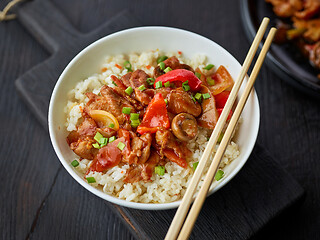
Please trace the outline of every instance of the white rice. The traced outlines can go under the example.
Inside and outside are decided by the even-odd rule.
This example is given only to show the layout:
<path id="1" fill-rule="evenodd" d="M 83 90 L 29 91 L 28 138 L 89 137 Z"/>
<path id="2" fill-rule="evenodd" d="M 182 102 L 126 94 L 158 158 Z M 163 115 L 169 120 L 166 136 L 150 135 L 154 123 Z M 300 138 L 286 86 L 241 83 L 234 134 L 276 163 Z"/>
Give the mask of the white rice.
<path id="1" fill-rule="evenodd" d="M 176 201 L 182 198 L 188 185 L 193 173 L 193 164 L 199 160 L 205 148 L 210 135 L 210 131 L 204 128 L 200 128 L 198 137 L 188 143 L 188 148 L 194 153 L 189 163 L 189 168 L 185 169 L 172 162 L 168 162 L 165 166 L 166 172 L 162 177 L 154 173 L 150 182 L 145 182 L 141 181 L 134 183 L 124 183 L 123 180 L 129 166 L 124 164 L 121 168 L 117 166 L 110 169 L 105 173 L 97 172 L 91 172 L 86 176 L 95 178 L 96 182 L 91 184 L 106 193 L 128 201 L 147 203 L 164 203 Z M 103 71 L 79 82 L 74 89 L 69 92 L 69 100 L 65 108 L 67 116 L 66 127 L 67 131 L 76 130 L 76 127 L 81 117 L 80 107 L 83 107 L 88 100 L 85 94 L 87 92 L 99 93 L 101 87 L 106 84 L 107 85 L 113 86 L 110 76 L 115 75 L 120 77 L 128 72 L 125 68 L 119 69 L 116 64 L 122 66 L 125 61 L 129 60 L 132 65 L 132 69 L 142 69 L 151 76 L 154 69 L 157 65 L 156 59 L 161 55 L 176 56 L 181 62 L 189 65 L 195 69 L 198 67 L 206 73 L 203 69 L 207 64 L 205 55 L 196 55 L 191 59 L 185 59 L 178 52 L 162 54 L 159 50 L 142 52 L 141 54 L 134 53 L 127 55 L 107 56 L 101 67 Z M 236 143 L 231 141 L 227 148 L 219 168 L 222 169 L 232 161 L 239 156 L 239 149 Z M 83 159 L 75 170 L 84 175 L 90 166 L 91 161 Z M 204 179 L 204 175 L 199 185 L 200 188 Z M 205 173 L 208 169 L 208 166 L 206 166 Z M 145 67 L 151 65 L 149 69 Z"/>

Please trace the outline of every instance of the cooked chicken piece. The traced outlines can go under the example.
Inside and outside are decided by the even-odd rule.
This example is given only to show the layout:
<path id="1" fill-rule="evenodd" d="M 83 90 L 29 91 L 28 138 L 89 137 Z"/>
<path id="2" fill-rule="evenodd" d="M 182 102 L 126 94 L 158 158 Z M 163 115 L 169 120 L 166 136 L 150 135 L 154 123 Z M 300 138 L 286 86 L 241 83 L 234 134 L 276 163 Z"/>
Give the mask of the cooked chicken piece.
<path id="1" fill-rule="evenodd" d="M 142 165 L 142 169 L 141 174 L 142 178 L 145 182 L 150 181 L 151 178 L 154 172 L 154 168 L 159 164 L 160 158 L 160 157 L 155 150 L 152 150 L 149 158 L 147 162 L 143 164 Z"/>
<path id="2" fill-rule="evenodd" d="M 203 99 L 202 104 L 201 102 L 202 110 L 202 114 L 197 120 L 199 126 L 210 129 L 214 129 L 218 119 L 218 113 L 216 109 L 215 100 L 213 96 L 208 88 L 204 86 L 202 86 L 200 90 L 201 93 L 204 94 L 209 93 L 210 97 L 207 99 Z"/>
<path id="3" fill-rule="evenodd" d="M 201 108 L 200 104 L 192 99 L 191 95 L 180 87 L 180 88 L 173 89 L 170 93 L 167 98 L 168 100 L 168 111 L 175 114 L 184 113 L 188 113 L 196 117 L 198 117 L 201 113 Z"/>
<path id="4" fill-rule="evenodd" d="M 94 98 L 98 99 L 104 103 L 106 105 L 103 105 L 103 109 L 99 108 L 98 109 L 98 110 L 104 110 L 109 112 L 115 116 L 120 124 L 122 124 L 127 120 L 129 120 L 127 115 L 125 115 L 122 111 L 124 107 L 128 107 L 131 108 L 131 113 L 132 113 L 136 112 L 135 108 L 130 104 L 130 102 L 118 94 L 117 93 L 114 89 L 105 85 L 101 88 L 100 92 L 102 96 L 102 97 L 97 96 Z M 96 109 L 98 108 L 95 108 L 97 104 L 93 104 L 91 100 L 91 98 L 87 104 L 87 106 L 91 109 Z M 99 99 L 103 98 L 103 100 Z M 98 107 L 100 106 L 99 104 Z"/>
<path id="5" fill-rule="evenodd" d="M 141 172 L 142 170 L 142 166 L 140 165 L 136 165 L 134 164 L 130 166 L 128 170 L 127 168 L 126 175 L 123 181 L 126 183 L 132 183 L 137 182 L 141 180 L 142 180 Z"/>
<path id="6" fill-rule="evenodd" d="M 307 30 L 303 33 L 303 37 L 307 40 L 311 42 L 315 42 L 320 40 L 320 18 L 306 21 L 307 20 L 301 20 L 297 18 L 293 18 L 293 24 L 295 27 L 296 28 L 306 29 Z"/>
<path id="7" fill-rule="evenodd" d="M 293 16 L 297 10 L 298 11 L 301 10 L 303 7 L 303 1 L 301 0 L 266 0 L 266 2 L 268 2 L 272 4 L 273 6 L 273 10 L 277 16 L 286 18 L 289 17 Z"/>
<path id="8" fill-rule="evenodd" d="M 155 137 L 156 141 L 156 142 L 160 147 L 160 154 L 162 158 L 163 156 L 163 150 L 167 149 L 171 149 L 181 158 L 185 158 L 185 155 L 175 138 L 173 134 L 168 130 L 163 128 L 160 128 L 156 133 Z"/>
<path id="9" fill-rule="evenodd" d="M 94 137 L 97 131 L 97 126 L 95 122 L 92 118 L 88 117 L 85 117 L 84 121 L 79 125 L 76 131 L 71 131 L 67 137 L 67 141 L 70 147 L 76 154 L 82 158 L 92 160 L 95 156 L 97 153 L 97 149 L 93 148 L 92 144 L 95 143 Z"/>

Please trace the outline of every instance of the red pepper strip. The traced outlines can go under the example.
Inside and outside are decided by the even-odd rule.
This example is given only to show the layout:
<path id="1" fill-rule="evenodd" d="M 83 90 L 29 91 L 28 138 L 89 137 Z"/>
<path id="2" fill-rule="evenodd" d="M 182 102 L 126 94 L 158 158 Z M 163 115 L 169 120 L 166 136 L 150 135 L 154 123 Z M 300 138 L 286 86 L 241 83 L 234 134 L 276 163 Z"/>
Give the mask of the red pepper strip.
<path id="1" fill-rule="evenodd" d="M 155 80 L 154 87 L 156 87 L 156 83 L 160 81 L 164 84 L 165 83 L 169 81 L 169 82 L 173 82 L 177 81 L 180 82 L 184 82 L 188 80 L 188 85 L 189 85 L 191 90 L 194 91 L 200 90 L 199 89 L 202 83 L 202 81 L 196 77 L 194 73 L 188 70 L 182 69 L 176 69 L 171 71 L 170 71 L 160 76 Z"/>
<path id="2" fill-rule="evenodd" d="M 214 96 L 216 104 L 217 111 L 219 115 L 220 116 L 225 105 L 230 94 L 230 91 L 226 91 L 222 92 Z M 230 110 L 227 120 L 230 120 L 232 115 L 232 110 Z"/>
<path id="3" fill-rule="evenodd" d="M 225 91 L 223 92 L 222 92 L 214 96 L 216 104 L 216 108 L 224 108 L 225 105 L 230 94 L 230 91 Z"/>
<path id="4" fill-rule="evenodd" d="M 145 133 L 155 133 L 158 129 L 160 127 L 166 128 L 166 129 L 170 128 L 170 123 L 166 107 L 166 104 L 163 97 L 161 93 L 157 93 L 153 98 L 149 104 L 144 115 L 143 119 L 141 123 L 137 128 L 137 132 L 141 134 L 141 135 Z"/>
<path id="5" fill-rule="evenodd" d="M 87 174 L 92 171 L 102 172 L 119 164 L 121 160 L 121 150 L 116 146 L 118 145 L 120 141 L 124 143 L 126 138 L 122 137 L 117 139 L 113 142 L 108 144 L 104 147 L 100 149 L 97 155 L 94 159 L 88 171 L 87 170 Z"/>
<path id="6" fill-rule="evenodd" d="M 187 168 L 188 166 L 188 165 L 185 159 L 179 157 L 175 154 L 173 150 L 169 149 L 164 149 L 166 150 L 163 150 L 164 155 L 171 161 L 174 162 L 183 168 Z"/>
<path id="7" fill-rule="evenodd" d="M 218 112 L 220 118 L 220 116 L 223 110 L 223 108 L 217 108 L 217 112 Z M 231 109 L 228 115 L 227 120 L 230 120 L 232 116 L 232 111 Z"/>
<path id="8" fill-rule="evenodd" d="M 217 70 L 211 77 L 215 82 L 213 86 L 208 86 L 214 96 L 222 92 L 228 88 L 230 88 L 232 87 L 234 83 L 232 77 L 228 71 L 225 67 L 221 65 Z"/>

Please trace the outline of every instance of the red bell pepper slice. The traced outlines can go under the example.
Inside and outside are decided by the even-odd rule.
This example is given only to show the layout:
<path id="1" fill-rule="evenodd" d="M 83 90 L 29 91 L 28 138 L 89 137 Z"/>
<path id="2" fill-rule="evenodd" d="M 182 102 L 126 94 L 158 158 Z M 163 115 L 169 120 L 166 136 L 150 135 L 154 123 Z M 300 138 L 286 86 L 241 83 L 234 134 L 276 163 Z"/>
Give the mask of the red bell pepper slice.
<path id="1" fill-rule="evenodd" d="M 227 101 L 230 94 L 230 91 L 224 91 L 214 96 L 216 104 L 217 111 L 219 115 L 220 116 L 225 105 Z M 227 120 L 230 120 L 232 115 L 232 110 L 230 110 Z"/>
<path id="2" fill-rule="evenodd" d="M 225 105 L 230 94 L 230 91 L 225 91 L 223 92 L 222 92 L 214 96 L 216 104 L 216 108 L 224 108 Z"/>
<path id="3" fill-rule="evenodd" d="M 156 87 L 156 83 L 160 81 L 164 84 L 165 83 L 169 81 L 170 82 L 183 82 L 188 81 L 188 85 L 189 85 L 191 90 L 194 91 L 196 91 L 200 89 L 202 82 L 199 78 L 196 77 L 194 73 L 188 70 L 184 69 L 177 69 L 167 72 L 167 73 L 160 76 L 155 80 L 154 87 Z"/>
<path id="4" fill-rule="evenodd" d="M 174 151 L 170 149 L 166 149 L 164 150 L 163 151 L 164 155 L 171 161 L 174 162 L 183 168 L 187 168 L 188 166 L 188 164 L 185 159 L 181 158 L 180 157 L 176 155 Z"/>
<path id="5" fill-rule="evenodd" d="M 225 67 L 221 65 L 217 70 L 211 77 L 215 82 L 213 86 L 208 86 L 214 96 L 222 92 L 227 89 L 232 87 L 234 83 L 232 77 L 228 71 Z"/>
<path id="6" fill-rule="evenodd" d="M 155 133 L 158 129 L 159 127 L 163 127 L 167 129 L 170 128 L 170 123 L 166 107 L 166 104 L 163 97 L 161 93 L 157 93 L 153 98 L 149 104 L 144 115 L 143 119 L 141 123 L 137 128 L 137 132 L 141 134 L 141 135 L 145 133 Z"/>

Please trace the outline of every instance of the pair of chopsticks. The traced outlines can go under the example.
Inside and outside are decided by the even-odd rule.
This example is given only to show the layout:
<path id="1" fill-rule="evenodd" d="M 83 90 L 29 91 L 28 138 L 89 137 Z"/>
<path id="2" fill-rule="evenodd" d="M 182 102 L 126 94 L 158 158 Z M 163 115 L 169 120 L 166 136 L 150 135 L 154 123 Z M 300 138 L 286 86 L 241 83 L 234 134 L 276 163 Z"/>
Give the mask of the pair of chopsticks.
<path id="1" fill-rule="evenodd" d="M 177 239 L 187 239 L 191 232 L 204 202 L 207 194 L 220 163 L 240 116 L 258 74 L 274 37 L 276 30 L 275 28 L 271 28 L 249 78 L 242 95 L 238 103 L 217 151 L 215 154 L 204 181 L 200 190 L 187 217 L 186 216 L 191 204 L 197 186 L 207 163 L 217 142 L 219 136 L 225 124 L 228 115 L 236 99 L 239 90 L 245 76 L 248 71 L 260 43 L 263 37 L 269 22 L 269 18 L 264 18 L 254 39 L 244 62 L 237 80 L 234 85 L 224 108 L 220 116 L 213 132 L 210 138 L 206 148 L 200 160 L 193 177 L 188 187 L 180 205 L 175 215 L 165 238 L 166 240 Z"/>

